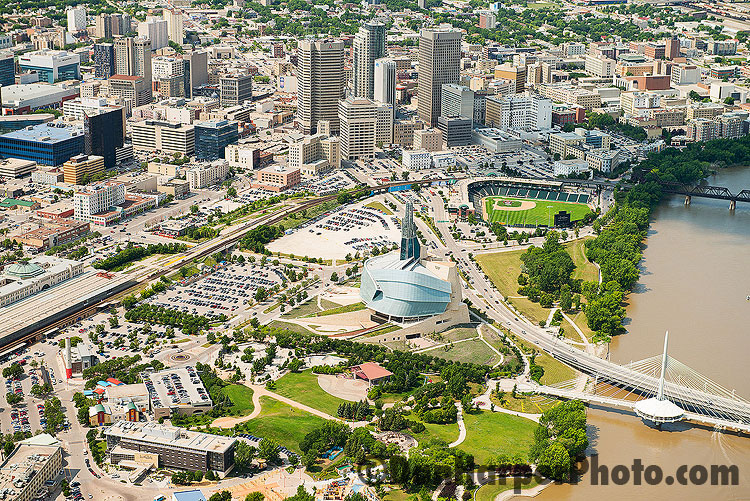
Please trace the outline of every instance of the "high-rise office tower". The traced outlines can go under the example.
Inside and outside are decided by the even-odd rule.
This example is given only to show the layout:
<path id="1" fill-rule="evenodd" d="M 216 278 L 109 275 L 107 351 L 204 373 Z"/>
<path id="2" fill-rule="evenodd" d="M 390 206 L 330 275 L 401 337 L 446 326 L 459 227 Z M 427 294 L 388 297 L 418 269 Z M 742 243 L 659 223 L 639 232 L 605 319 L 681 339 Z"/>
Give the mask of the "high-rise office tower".
<path id="1" fill-rule="evenodd" d="M 181 45 L 184 40 L 184 27 L 182 13 L 178 10 L 173 10 L 165 9 L 162 11 L 163 17 L 167 24 L 168 38 L 169 40 Z"/>
<path id="2" fill-rule="evenodd" d="M 121 107 L 114 107 L 110 109 L 105 108 L 87 111 L 84 115 L 85 151 L 87 155 L 103 156 L 105 168 L 113 168 L 116 164 L 116 150 L 123 147 L 123 143 L 125 136 L 125 109 Z"/>
<path id="3" fill-rule="evenodd" d="M 463 85 L 451 84 L 443 84 L 441 90 L 441 115 L 448 117 L 453 117 L 458 116 L 468 118 L 473 120 L 474 114 L 474 91 Z"/>
<path id="4" fill-rule="evenodd" d="M 156 50 L 160 49 L 168 45 L 169 38 L 168 33 L 167 21 L 157 17 L 148 16 L 146 22 L 139 23 L 138 28 L 138 33 L 140 36 L 148 38 L 151 42 L 151 49 Z"/>
<path id="5" fill-rule="evenodd" d="M 149 101 L 151 94 L 152 76 L 151 53 L 151 43 L 149 39 L 142 37 L 128 37 L 116 39 L 114 44 L 115 56 L 115 71 L 118 75 L 141 76 L 148 87 L 149 91 Z"/>
<path id="6" fill-rule="evenodd" d="M 80 31 L 86 29 L 87 22 L 86 17 L 86 12 L 85 7 L 81 6 L 69 8 L 66 12 L 67 18 L 67 27 L 69 32 L 75 32 Z"/>
<path id="7" fill-rule="evenodd" d="M 94 58 L 94 72 L 96 77 L 101 78 L 108 78 L 115 74 L 115 57 L 114 44 L 110 43 L 98 43 L 93 46 Z"/>
<path id="8" fill-rule="evenodd" d="M 363 98 L 355 98 L 350 96 L 343 100 L 339 101 L 338 112 L 340 122 L 341 158 L 346 160 L 373 159 L 376 145 L 377 111 L 376 106 L 371 100 Z"/>
<path id="9" fill-rule="evenodd" d="M 375 60 L 385 56 L 386 34 L 386 29 L 384 24 L 380 22 L 368 22 L 361 27 L 355 36 L 354 42 L 353 73 L 353 92 L 356 97 L 363 97 L 369 99 L 373 99 L 374 95 L 374 72 Z"/>
<path id="10" fill-rule="evenodd" d="M 200 86 L 208 83 L 208 53 L 204 51 L 200 52 L 191 52 L 183 56 L 184 68 L 184 84 L 185 88 L 184 93 L 185 97 L 191 98 L 193 95 L 193 89 Z"/>
<path id="11" fill-rule="evenodd" d="M 317 129 L 318 120 L 329 120 L 331 133 L 337 135 L 339 131 L 338 103 L 343 94 L 345 85 L 344 66 L 344 42 L 336 40 L 304 40 L 299 43 L 297 68 L 298 86 L 298 101 L 297 118 L 298 126 L 307 134 L 314 133 Z"/>
<path id="12" fill-rule="evenodd" d="M 253 77 L 250 75 L 227 75 L 221 77 L 219 82 L 220 88 L 220 102 L 221 106 L 235 106 L 241 104 L 247 100 L 251 100 L 252 96 L 252 87 Z"/>
<path id="13" fill-rule="evenodd" d="M 99 38 L 111 38 L 113 33 L 112 32 L 112 25 L 111 16 L 105 13 L 101 13 L 96 16 L 95 22 L 96 32 L 96 36 Z"/>
<path id="14" fill-rule="evenodd" d="M 435 126 L 441 111 L 441 88 L 443 84 L 449 83 L 458 84 L 460 76 L 460 66 L 461 32 L 455 30 L 439 29 L 423 29 L 420 34 L 419 51 L 418 115 L 431 126 Z"/>
<path id="15" fill-rule="evenodd" d="M 374 66 L 374 100 L 393 105 L 396 105 L 396 89 L 397 69 L 396 62 L 390 58 L 380 58 L 375 61 Z"/>
<path id="16" fill-rule="evenodd" d="M 14 54 L 10 51 L 2 51 L 0 54 L 0 86 L 7 86 L 15 84 L 15 61 Z"/>

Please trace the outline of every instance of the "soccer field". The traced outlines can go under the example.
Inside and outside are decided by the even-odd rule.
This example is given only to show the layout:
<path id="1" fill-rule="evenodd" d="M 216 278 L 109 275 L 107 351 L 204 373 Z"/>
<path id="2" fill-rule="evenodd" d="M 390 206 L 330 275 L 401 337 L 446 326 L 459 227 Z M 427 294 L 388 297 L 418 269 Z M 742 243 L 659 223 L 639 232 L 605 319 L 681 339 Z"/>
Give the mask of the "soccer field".
<path id="1" fill-rule="evenodd" d="M 489 223 L 498 222 L 506 226 L 543 225 L 553 226 L 554 220 L 554 215 L 562 210 L 571 213 L 571 220 L 580 220 L 591 210 L 588 205 L 580 203 L 573 203 L 534 199 L 500 197 L 496 195 L 484 198 L 485 217 Z"/>

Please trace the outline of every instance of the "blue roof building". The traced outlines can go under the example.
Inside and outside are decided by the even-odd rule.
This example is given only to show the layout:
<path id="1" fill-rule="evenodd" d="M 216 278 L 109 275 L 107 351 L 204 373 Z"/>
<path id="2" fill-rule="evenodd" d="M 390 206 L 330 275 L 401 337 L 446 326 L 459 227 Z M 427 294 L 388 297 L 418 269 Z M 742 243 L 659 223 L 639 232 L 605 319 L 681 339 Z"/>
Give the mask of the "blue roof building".
<path id="1" fill-rule="evenodd" d="M 35 161 L 39 164 L 55 166 L 62 164 L 74 156 L 84 152 L 84 130 L 79 127 L 64 124 L 60 122 L 50 122 L 33 126 L 0 135 L 0 158 L 18 158 Z"/>
<path id="2" fill-rule="evenodd" d="M 172 493 L 172 501 L 206 501 L 205 497 L 200 490 L 196 489 L 184 491 L 176 492 Z"/>

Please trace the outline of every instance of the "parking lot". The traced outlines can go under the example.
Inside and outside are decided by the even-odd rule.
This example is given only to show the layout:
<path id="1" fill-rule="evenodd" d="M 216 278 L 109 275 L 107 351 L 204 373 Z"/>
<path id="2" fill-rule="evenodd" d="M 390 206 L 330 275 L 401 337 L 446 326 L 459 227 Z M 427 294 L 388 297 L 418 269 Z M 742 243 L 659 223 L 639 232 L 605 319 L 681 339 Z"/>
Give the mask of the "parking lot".
<path id="1" fill-rule="evenodd" d="M 48 379 L 52 386 L 54 395 L 59 380 L 53 379 L 55 375 L 54 369 L 50 369 L 47 380 L 41 366 L 31 367 L 31 361 L 36 360 L 39 364 L 43 358 L 43 352 L 37 352 L 29 353 L 27 350 L 19 356 L 13 358 L 3 365 L 3 368 L 9 366 L 14 362 L 23 362 L 24 374 L 17 378 L 5 378 L 5 392 L 22 396 L 21 402 L 11 407 L 3 403 L 4 408 L 0 415 L 0 428 L 4 434 L 19 432 L 33 433 L 39 430 L 44 430 L 46 423 L 44 416 L 44 399 L 31 396 L 31 388 L 35 385 L 43 386 Z"/>
<path id="2" fill-rule="evenodd" d="M 173 284 L 166 292 L 145 300 L 152 304 L 196 315 L 201 315 L 211 318 L 216 318 L 223 313 L 228 317 L 252 301 L 258 289 L 262 286 L 267 290 L 277 285 L 282 287 L 286 280 L 281 267 L 248 263 L 229 265 L 186 285 Z"/>

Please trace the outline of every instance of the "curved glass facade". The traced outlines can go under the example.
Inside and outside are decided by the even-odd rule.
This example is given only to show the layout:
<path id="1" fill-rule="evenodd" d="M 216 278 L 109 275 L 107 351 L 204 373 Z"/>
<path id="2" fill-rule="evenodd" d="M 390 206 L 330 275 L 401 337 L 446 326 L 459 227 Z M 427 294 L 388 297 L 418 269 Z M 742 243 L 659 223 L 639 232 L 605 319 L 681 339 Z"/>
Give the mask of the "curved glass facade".
<path id="1" fill-rule="evenodd" d="M 444 313 L 451 299 L 451 284 L 437 277 L 418 262 L 406 263 L 399 259 L 399 253 L 395 251 L 388 254 L 372 258 L 365 262 L 360 289 L 360 295 L 367 307 L 385 316 L 408 318 L 431 316 Z M 404 268 L 401 264 L 408 264 Z"/>

